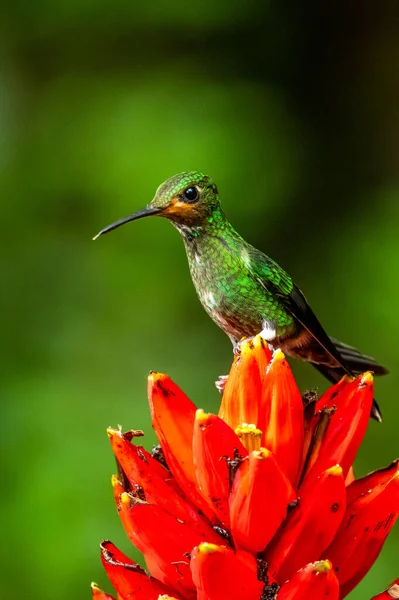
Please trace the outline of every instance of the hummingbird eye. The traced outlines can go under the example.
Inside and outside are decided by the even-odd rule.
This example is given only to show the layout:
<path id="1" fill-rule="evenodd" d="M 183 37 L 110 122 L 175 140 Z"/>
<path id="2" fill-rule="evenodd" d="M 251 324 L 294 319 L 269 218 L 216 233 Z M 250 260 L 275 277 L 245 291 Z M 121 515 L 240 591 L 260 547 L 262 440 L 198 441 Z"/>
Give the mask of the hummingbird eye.
<path id="1" fill-rule="evenodd" d="M 184 199 L 188 202 L 193 202 L 197 201 L 199 197 L 199 193 L 197 188 L 193 186 L 190 186 L 184 190 L 183 195 Z"/>

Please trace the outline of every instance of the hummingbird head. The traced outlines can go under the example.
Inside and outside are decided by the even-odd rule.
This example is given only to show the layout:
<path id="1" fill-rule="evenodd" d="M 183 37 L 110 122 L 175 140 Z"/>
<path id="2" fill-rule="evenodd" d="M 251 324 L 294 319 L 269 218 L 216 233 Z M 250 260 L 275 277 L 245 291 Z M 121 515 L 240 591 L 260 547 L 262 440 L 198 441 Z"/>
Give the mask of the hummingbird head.
<path id="1" fill-rule="evenodd" d="M 167 218 L 175 223 L 190 226 L 195 226 L 200 225 L 203 221 L 212 216 L 213 212 L 221 207 L 220 205 L 217 188 L 210 177 L 198 172 L 193 171 L 191 172 L 184 172 L 174 176 L 165 181 L 157 190 L 154 199 L 150 202 L 149 207 L 160 210 L 159 215 Z"/>
<path id="2" fill-rule="evenodd" d="M 169 219 L 177 226 L 198 227 L 210 219 L 215 212 L 220 212 L 220 203 L 217 188 L 210 177 L 198 172 L 193 171 L 181 173 L 170 178 L 159 186 L 152 201 L 144 208 L 126 217 L 121 219 L 101 230 L 94 239 L 128 222 L 149 216 L 159 216 Z"/>

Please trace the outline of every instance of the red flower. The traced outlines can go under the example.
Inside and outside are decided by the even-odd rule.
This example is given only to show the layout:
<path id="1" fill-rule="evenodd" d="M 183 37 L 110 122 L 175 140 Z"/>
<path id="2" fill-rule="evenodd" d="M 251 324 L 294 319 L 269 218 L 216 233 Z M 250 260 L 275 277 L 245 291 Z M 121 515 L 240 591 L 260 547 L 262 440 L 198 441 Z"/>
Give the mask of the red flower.
<path id="1" fill-rule="evenodd" d="M 194 599 L 203 600 L 292 600 L 327 597 L 331 600 L 343 598 L 357 585 L 375 561 L 399 513 L 399 462 L 354 481 L 352 465 L 367 426 L 373 398 L 373 378 L 369 372 L 355 379 L 347 377 L 331 388 L 319 399 L 311 395 L 302 399 L 284 355 L 279 349 L 272 355 L 261 337 L 242 343 L 240 355 L 236 356 L 225 386 L 219 416 L 200 411 L 166 375 L 150 373 L 148 390 L 152 421 L 161 449 L 154 457 L 134 442 L 141 432 L 107 429 L 120 472 L 112 479 L 117 509 L 128 537 L 143 554 L 150 575 L 108 542 L 101 543 L 102 562 L 120 600 Z M 91 592 L 96 600 L 112 599 L 93 583 Z M 399 587 L 396 583 L 376 598 L 395 598 Z"/>

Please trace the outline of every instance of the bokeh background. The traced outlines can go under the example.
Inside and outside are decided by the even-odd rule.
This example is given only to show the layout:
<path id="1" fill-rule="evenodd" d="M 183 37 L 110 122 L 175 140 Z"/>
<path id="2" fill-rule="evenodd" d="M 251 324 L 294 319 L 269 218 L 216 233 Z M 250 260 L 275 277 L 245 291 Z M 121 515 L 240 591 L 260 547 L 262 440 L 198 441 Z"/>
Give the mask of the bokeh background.
<path id="1" fill-rule="evenodd" d="M 166 221 L 154 219 L 133 224 L 93 243 L 90 238 L 104 225 L 147 204 L 160 182 L 178 171 L 196 169 L 211 174 L 218 184 L 227 214 L 243 236 L 279 261 L 295 278 L 330 333 L 373 354 L 391 369 L 391 375 L 377 382 L 377 396 L 386 418 L 381 426 L 372 421 L 356 464 L 358 474 L 388 463 L 398 455 L 399 323 L 398 299 L 399 221 L 398 146 L 399 124 L 399 13 L 395 2 L 314 3 L 238 0 L 127 2 L 98 0 L 2 3 L 0 15 L 0 82 L 1 312 L 2 318 L 1 371 L 2 555 L 1 597 L 40 599 L 88 598 L 91 579 L 110 589 L 99 562 L 98 541 L 109 537 L 134 558 L 114 509 L 109 477 L 115 468 L 105 431 L 107 425 L 146 429 L 148 448 L 153 442 L 146 400 L 146 376 L 151 368 L 169 373 L 200 407 L 215 410 L 219 399 L 213 381 L 229 369 L 231 344 L 203 313 L 192 288 L 181 239 Z M 398 575 L 399 528 L 395 529 L 374 568 L 351 598 L 368 598 Z M 312 368 L 295 364 L 302 389 L 326 384 Z"/>

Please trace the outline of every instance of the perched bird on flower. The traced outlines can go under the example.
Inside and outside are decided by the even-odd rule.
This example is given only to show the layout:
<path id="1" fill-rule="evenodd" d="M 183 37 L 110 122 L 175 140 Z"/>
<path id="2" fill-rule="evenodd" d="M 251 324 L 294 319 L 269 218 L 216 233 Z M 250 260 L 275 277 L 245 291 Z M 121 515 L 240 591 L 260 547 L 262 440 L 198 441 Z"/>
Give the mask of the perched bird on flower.
<path id="1" fill-rule="evenodd" d="M 368 370 L 377 375 L 386 374 L 387 370 L 372 358 L 361 353 L 356 349 L 328 336 L 308 304 L 304 296 L 288 274 L 273 260 L 246 242 L 235 230 L 227 219 L 221 206 L 217 188 L 211 178 L 198 172 L 182 172 L 170 178 L 159 187 L 153 200 L 143 209 L 110 225 L 99 232 L 94 239 L 128 222 L 150 216 L 160 216 L 169 219 L 183 238 L 193 282 L 201 303 L 211 318 L 229 337 L 236 348 L 242 338 L 252 337 L 260 333 L 273 348 L 280 348 L 288 355 L 310 362 L 331 382 L 338 382 L 344 374 L 358 374 Z M 372 416 L 381 421 L 381 415 L 377 404 L 374 400 L 372 408 Z"/>
<path id="2" fill-rule="evenodd" d="M 152 421 L 160 446 L 153 455 L 136 443 L 144 432 L 109 428 L 107 432 L 117 461 L 118 472 L 112 479 L 116 508 L 130 541 L 143 553 L 148 572 L 128 558 L 109 541 L 101 542 L 101 559 L 119 600 L 276 600 L 343 599 L 356 587 L 375 561 L 399 514 L 399 461 L 359 479 L 354 478 L 352 465 L 366 429 L 373 400 L 373 376 L 369 371 L 356 378 L 347 375 L 319 398 L 314 392 L 301 396 L 283 352 L 278 349 L 272 354 L 261 335 L 242 343 L 227 379 L 218 416 L 199 410 L 168 376 L 154 372 L 149 375 L 148 392 Z M 93 583 L 92 595 L 95 600 L 114 600 Z M 394 598 L 398 588 L 395 582 L 377 598 Z"/>

